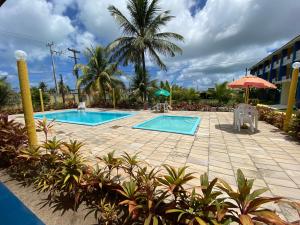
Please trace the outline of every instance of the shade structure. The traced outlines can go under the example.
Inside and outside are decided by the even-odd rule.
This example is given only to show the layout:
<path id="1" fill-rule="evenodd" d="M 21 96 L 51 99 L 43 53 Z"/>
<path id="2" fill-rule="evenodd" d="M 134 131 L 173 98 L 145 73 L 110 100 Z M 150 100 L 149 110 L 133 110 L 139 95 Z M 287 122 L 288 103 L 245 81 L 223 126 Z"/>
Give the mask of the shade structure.
<path id="1" fill-rule="evenodd" d="M 171 95 L 170 94 L 169 91 L 168 91 L 164 89 L 160 89 L 156 91 L 155 94 L 157 96 L 163 96 L 167 97 Z"/>
<path id="2" fill-rule="evenodd" d="M 256 76 L 251 75 L 247 75 L 239 79 L 228 84 L 229 87 L 232 88 L 245 88 L 245 103 L 248 104 L 249 98 L 249 88 L 265 88 L 276 89 L 277 87 L 273 84 L 263 79 Z"/>
<path id="3" fill-rule="evenodd" d="M 228 84 L 229 87 L 232 88 L 249 88 L 253 87 L 258 88 L 267 88 L 276 89 L 277 87 L 273 84 L 263 79 L 256 76 L 251 75 L 247 75 L 239 79 Z"/>

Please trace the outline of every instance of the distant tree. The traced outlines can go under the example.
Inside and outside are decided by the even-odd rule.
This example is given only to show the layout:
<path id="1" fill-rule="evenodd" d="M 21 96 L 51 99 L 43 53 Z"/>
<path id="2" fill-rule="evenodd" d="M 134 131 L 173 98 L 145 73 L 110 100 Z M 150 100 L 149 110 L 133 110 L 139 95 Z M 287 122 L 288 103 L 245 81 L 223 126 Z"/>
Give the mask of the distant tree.
<path id="1" fill-rule="evenodd" d="M 39 83 L 38 88 L 42 90 L 43 92 L 47 91 L 47 84 L 46 83 L 42 81 L 42 82 Z"/>
<path id="2" fill-rule="evenodd" d="M 147 71 L 145 75 L 143 70 L 140 66 L 136 66 L 135 69 L 135 74 L 132 80 L 131 88 L 134 94 L 135 93 L 136 94 L 141 98 L 142 102 L 146 102 L 148 97 L 151 92 L 151 90 L 155 89 L 158 87 L 157 82 L 156 80 L 151 80 Z"/>
<path id="3" fill-rule="evenodd" d="M 9 96 L 12 91 L 10 84 L 6 81 L 6 77 L 2 77 L 1 79 L 0 77 L 0 109 L 6 105 L 9 99 Z"/>
<path id="4" fill-rule="evenodd" d="M 39 109 L 41 105 L 40 98 L 39 90 L 39 86 L 37 87 L 32 87 L 31 90 L 32 103 L 35 110 Z M 43 95 L 43 99 L 44 105 L 48 105 L 50 102 L 50 96 L 48 92 L 44 92 Z"/>
<path id="5" fill-rule="evenodd" d="M 224 82 L 220 84 L 215 84 L 215 88 L 214 89 L 210 89 L 208 92 L 212 97 L 216 99 L 221 103 L 228 103 L 228 102 L 232 96 L 233 92 L 232 90 L 228 88 L 227 83 L 228 85 L 228 82 Z"/>

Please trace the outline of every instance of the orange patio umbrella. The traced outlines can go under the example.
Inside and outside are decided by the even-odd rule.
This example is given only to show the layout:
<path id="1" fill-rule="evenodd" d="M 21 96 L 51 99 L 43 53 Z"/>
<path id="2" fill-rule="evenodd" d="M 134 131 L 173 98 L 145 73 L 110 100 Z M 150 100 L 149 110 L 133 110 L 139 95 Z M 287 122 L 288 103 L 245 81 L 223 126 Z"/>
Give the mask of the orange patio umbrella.
<path id="1" fill-rule="evenodd" d="M 251 75 L 247 75 L 239 79 L 228 84 L 229 87 L 232 88 L 245 88 L 245 103 L 248 104 L 249 98 L 249 88 L 267 88 L 276 89 L 277 87 L 273 84 L 263 79 L 256 76 Z"/>

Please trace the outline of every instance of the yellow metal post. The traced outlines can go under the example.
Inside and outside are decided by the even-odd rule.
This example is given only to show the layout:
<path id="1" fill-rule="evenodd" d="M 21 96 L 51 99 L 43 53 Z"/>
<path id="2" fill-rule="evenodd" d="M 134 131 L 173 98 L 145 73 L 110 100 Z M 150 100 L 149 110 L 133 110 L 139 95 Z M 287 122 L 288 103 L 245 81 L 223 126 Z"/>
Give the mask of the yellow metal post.
<path id="1" fill-rule="evenodd" d="M 116 108 L 115 95 L 115 90 L 113 87 L 112 92 L 113 97 L 112 95 L 113 99 L 113 104 L 114 110 Z"/>
<path id="2" fill-rule="evenodd" d="M 26 61 L 26 53 L 22 51 L 16 51 L 15 54 L 17 59 L 17 63 L 19 80 L 21 95 L 22 99 L 22 103 L 24 115 L 25 123 L 27 130 L 29 141 L 29 146 L 33 147 L 38 145 L 35 124 L 33 114 L 33 110 L 31 97 L 29 81 Z"/>
<path id="3" fill-rule="evenodd" d="M 172 86 L 170 86 L 170 90 L 169 103 L 170 107 L 172 107 Z"/>
<path id="4" fill-rule="evenodd" d="M 44 112 L 44 107 L 43 98 L 42 89 L 39 89 L 40 99 L 41 107 L 41 111 Z"/>
<path id="5" fill-rule="evenodd" d="M 295 62 L 293 65 L 293 69 L 291 81 L 289 92 L 288 102 L 285 119 L 284 124 L 284 130 L 287 131 L 288 129 L 292 114 L 293 110 L 293 107 L 295 103 L 295 97 L 297 85 L 298 80 L 299 68 L 300 64 L 299 62 Z"/>

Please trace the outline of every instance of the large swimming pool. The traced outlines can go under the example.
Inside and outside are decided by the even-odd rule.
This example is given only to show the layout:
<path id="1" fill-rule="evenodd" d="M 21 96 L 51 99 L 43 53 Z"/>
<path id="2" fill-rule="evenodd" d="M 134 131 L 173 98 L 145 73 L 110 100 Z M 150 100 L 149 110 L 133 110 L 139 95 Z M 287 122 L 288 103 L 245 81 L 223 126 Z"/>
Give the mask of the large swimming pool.
<path id="1" fill-rule="evenodd" d="M 98 125 L 116 120 L 125 118 L 134 115 L 133 113 L 121 112 L 93 112 L 89 111 L 73 110 L 67 110 L 69 111 L 52 112 L 35 114 L 34 118 L 39 119 L 46 118 L 50 120 L 54 119 L 59 122 L 71 123 L 85 125 L 93 126 Z"/>
<path id="2" fill-rule="evenodd" d="M 158 131 L 167 132 L 177 133 L 181 134 L 194 135 L 198 126 L 200 122 L 200 117 L 180 116 L 163 115 L 151 119 L 139 124 L 134 126 L 133 128 L 141 129 Z"/>

